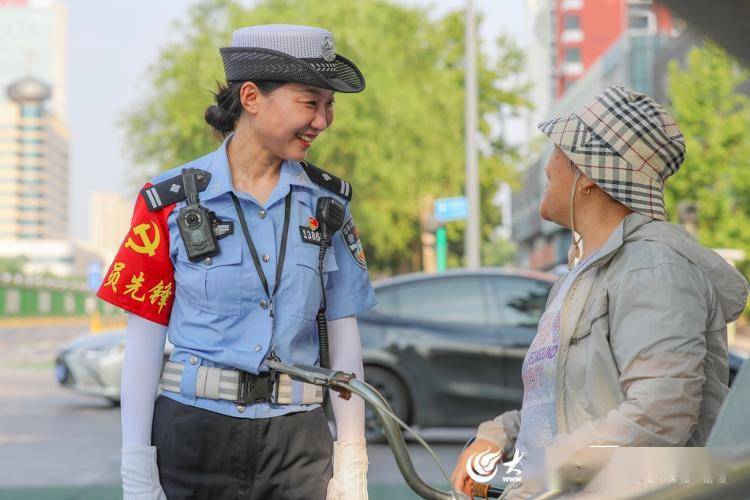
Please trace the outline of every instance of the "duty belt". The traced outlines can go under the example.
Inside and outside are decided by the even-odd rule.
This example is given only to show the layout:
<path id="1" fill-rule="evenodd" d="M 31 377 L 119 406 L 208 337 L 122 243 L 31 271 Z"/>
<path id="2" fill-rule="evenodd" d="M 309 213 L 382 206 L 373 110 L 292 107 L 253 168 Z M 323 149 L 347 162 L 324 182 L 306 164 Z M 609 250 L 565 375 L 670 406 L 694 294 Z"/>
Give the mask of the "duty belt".
<path id="1" fill-rule="evenodd" d="M 200 366 L 197 371 L 195 393 L 196 397 L 218 400 L 228 400 L 237 404 L 246 405 L 262 402 L 269 402 L 274 404 L 285 405 L 296 403 L 303 404 L 323 403 L 323 388 L 312 384 L 297 382 L 302 384 L 302 400 L 295 403 L 293 396 L 293 381 L 288 375 L 275 372 L 268 372 L 256 375 L 242 370 L 224 369 L 216 367 Z M 168 361 L 164 367 L 160 389 L 167 391 L 181 393 L 181 384 L 183 372 L 185 367 L 183 363 Z"/>

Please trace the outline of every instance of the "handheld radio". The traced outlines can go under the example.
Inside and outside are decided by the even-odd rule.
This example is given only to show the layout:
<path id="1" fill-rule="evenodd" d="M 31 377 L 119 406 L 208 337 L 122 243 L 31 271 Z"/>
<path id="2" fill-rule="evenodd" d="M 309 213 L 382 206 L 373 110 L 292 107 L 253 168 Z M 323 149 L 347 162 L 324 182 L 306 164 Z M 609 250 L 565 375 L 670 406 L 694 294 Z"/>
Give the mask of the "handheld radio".
<path id="1" fill-rule="evenodd" d="M 320 247 L 318 263 L 318 270 L 323 298 L 321 307 L 318 312 L 316 319 L 318 330 L 320 354 L 320 366 L 324 368 L 330 368 L 330 360 L 327 329 L 327 324 L 325 316 L 326 305 L 325 288 L 323 277 L 323 267 L 325 255 L 328 246 L 332 244 L 331 240 L 333 235 L 343 226 L 345 213 L 344 205 L 336 199 L 331 197 L 322 197 L 318 199 L 316 209 L 316 217 L 320 224 L 320 228 L 322 239 Z"/>

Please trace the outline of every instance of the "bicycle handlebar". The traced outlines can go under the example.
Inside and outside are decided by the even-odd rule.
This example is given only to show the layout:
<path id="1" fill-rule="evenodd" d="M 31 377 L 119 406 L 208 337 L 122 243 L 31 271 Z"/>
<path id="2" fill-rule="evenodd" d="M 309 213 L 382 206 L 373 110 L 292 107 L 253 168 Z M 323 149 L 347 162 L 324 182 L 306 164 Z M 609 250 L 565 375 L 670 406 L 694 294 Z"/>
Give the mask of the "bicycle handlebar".
<path id="1" fill-rule="evenodd" d="M 372 406 L 381 421 L 386 439 L 402 475 L 408 486 L 417 494 L 423 498 L 430 500 L 451 500 L 468 499 L 467 495 L 461 492 L 442 490 L 429 485 L 420 478 L 415 469 L 412 461 L 401 430 L 393 415 L 389 405 L 385 398 L 373 388 L 364 382 L 356 379 L 354 375 L 343 372 L 326 369 L 314 366 L 300 365 L 289 366 L 274 360 L 266 360 L 268 367 L 272 370 L 285 373 L 293 379 L 332 389 L 338 392 L 349 393 L 355 393 Z"/>

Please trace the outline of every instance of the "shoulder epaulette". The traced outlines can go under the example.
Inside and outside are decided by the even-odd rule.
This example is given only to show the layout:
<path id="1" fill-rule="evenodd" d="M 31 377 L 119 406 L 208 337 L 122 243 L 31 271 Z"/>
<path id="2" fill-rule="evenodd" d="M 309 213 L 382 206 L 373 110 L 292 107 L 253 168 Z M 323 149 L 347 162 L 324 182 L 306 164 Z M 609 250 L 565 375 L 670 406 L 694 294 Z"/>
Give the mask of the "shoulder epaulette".
<path id="1" fill-rule="evenodd" d="M 176 176 L 158 183 L 152 186 L 142 189 L 140 193 L 144 199 L 150 211 L 155 211 L 186 199 L 181 173 Z M 210 172 L 198 169 L 196 169 L 196 184 L 199 192 L 205 190 L 210 180 L 211 176 Z"/>
<path id="2" fill-rule="evenodd" d="M 312 182 L 325 189 L 344 198 L 348 201 L 351 201 L 352 197 L 352 189 L 351 184 L 344 180 L 331 174 L 320 168 L 308 162 L 301 162 L 302 167 Z"/>

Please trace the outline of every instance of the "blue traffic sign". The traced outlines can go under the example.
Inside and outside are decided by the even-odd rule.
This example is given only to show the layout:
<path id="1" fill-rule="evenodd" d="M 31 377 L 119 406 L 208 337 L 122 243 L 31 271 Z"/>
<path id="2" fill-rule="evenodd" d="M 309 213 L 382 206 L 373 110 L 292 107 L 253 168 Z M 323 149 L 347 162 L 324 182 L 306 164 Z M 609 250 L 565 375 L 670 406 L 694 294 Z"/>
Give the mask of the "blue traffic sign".
<path id="1" fill-rule="evenodd" d="M 101 271 L 101 263 L 93 261 L 88 264 L 87 271 L 87 276 L 88 288 L 93 291 L 97 291 L 102 282 Z"/>
<path id="2" fill-rule="evenodd" d="M 434 203 L 434 219 L 438 222 L 445 222 L 459 220 L 465 220 L 468 216 L 468 203 L 466 197 L 453 197 L 449 198 L 444 198 L 436 199 Z"/>

